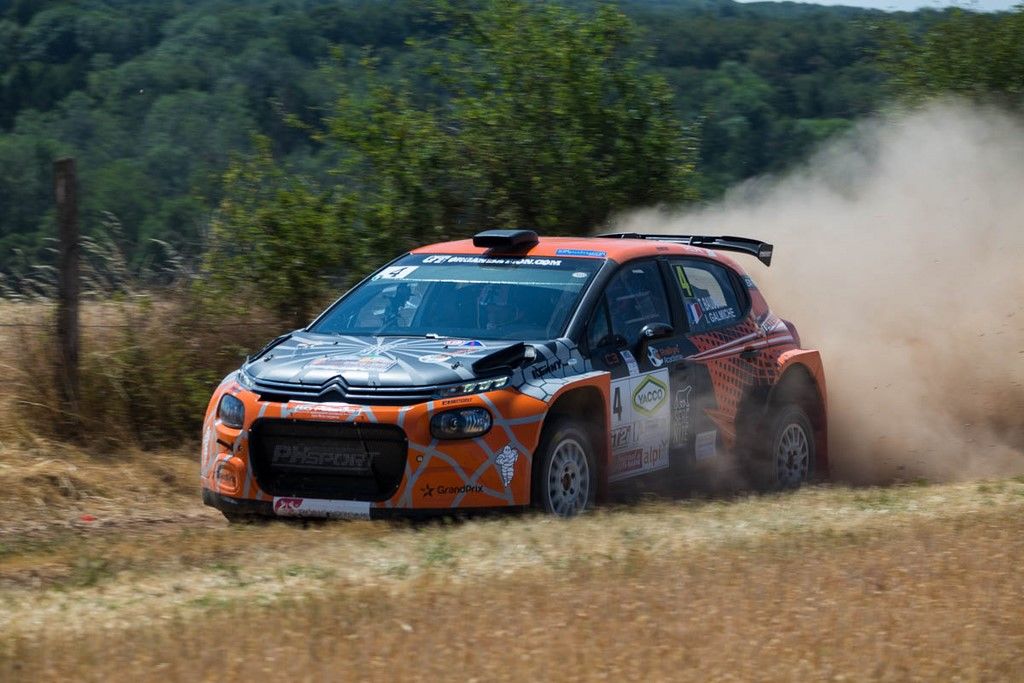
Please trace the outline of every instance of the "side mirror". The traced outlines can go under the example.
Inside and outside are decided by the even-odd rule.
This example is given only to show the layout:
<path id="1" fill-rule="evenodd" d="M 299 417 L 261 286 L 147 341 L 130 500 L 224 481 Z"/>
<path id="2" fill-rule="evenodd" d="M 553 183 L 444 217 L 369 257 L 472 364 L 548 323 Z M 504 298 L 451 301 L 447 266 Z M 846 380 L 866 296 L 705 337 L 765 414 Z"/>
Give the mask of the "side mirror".
<path id="1" fill-rule="evenodd" d="M 674 328 L 668 323 L 651 323 L 644 326 L 640 331 L 639 335 L 642 342 L 648 341 L 652 341 L 663 338 L 672 336 L 674 333 Z"/>

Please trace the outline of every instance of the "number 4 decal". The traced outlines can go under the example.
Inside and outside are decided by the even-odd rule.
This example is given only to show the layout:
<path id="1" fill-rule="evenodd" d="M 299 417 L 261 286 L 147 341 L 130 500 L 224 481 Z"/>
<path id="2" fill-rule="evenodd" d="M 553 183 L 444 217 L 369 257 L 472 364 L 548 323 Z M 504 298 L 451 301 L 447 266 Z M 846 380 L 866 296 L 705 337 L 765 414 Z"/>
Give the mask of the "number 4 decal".
<path id="1" fill-rule="evenodd" d="M 617 421 L 621 421 L 623 410 L 621 398 L 621 387 L 614 387 L 613 406 L 613 412 L 617 417 Z"/>

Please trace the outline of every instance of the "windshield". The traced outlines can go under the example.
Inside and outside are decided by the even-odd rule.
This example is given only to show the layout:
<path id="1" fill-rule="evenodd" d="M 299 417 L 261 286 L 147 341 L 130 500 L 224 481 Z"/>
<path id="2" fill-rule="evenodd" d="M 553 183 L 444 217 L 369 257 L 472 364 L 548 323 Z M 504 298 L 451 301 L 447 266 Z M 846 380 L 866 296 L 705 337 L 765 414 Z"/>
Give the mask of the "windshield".
<path id="1" fill-rule="evenodd" d="M 498 340 L 552 339 L 560 336 L 586 287 L 604 260 L 583 258 L 491 257 L 461 255 L 409 254 L 382 270 L 350 292 L 309 329 L 314 333 L 380 336 L 426 336 L 465 337 Z"/>

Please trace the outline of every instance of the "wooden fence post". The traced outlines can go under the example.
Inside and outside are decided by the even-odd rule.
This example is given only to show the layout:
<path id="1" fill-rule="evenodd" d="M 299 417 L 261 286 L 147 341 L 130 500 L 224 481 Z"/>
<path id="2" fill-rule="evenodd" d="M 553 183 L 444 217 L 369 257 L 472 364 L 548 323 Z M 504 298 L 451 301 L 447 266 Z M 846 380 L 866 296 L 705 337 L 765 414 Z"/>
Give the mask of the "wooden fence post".
<path id="1" fill-rule="evenodd" d="M 74 158 L 63 158 L 54 162 L 54 189 L 57 208 L 58 228 L 58 288 L 57 335 L 60 351 L 58 374 L 58 393 L 65 401 L 64 409 L 71 427 L 77 426 L 79 411 L 79 268 L 80 250 L 75 163 Z"/>

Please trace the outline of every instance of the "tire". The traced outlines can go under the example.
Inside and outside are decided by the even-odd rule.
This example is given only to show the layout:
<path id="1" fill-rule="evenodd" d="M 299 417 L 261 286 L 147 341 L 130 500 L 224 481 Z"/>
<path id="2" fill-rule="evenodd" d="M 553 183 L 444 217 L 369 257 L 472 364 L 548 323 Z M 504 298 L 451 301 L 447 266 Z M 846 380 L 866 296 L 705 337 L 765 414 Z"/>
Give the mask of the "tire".
<path id="1" fill-rule="evenodd" d="M 597 469 L 594 453 L 593 441 L 587 429 L 575 419 L 559 416 L 545 426 L 534 461 L 532 500 L 534 506 L 550 514 L 561 517 L 571 517 L 593 508 L 596 500 L 597 486 Z"/>
<path id="2" fill-rule="evenodd" d="M 755 463 L 756 479 L 760 488 L 771 491 L 795 490 L 810 481 L 814 475 L 816 453 L 813 427 L 806 413 L 797 404 L 788 404 L 773 410 L 768 417 Z"/>

